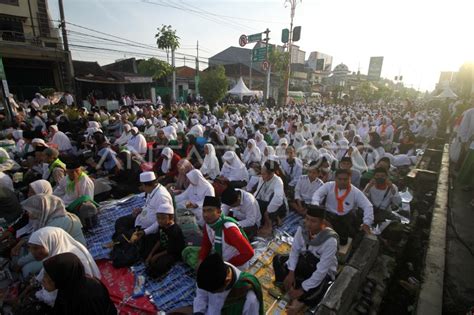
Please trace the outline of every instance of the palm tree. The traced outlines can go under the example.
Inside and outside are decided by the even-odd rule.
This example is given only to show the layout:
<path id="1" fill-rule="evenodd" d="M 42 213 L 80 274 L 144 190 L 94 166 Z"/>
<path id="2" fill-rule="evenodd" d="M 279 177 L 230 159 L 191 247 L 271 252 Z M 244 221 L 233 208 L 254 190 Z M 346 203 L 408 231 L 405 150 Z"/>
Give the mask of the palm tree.
<path id="1" fill-rule="evenodd" d="M 175 60 L 175 51 L 180 45 L 179 41 L 180 39 L 176 34 L 176 30 L 172 29 L 171 25 L 162 25 L 162 27 L 157 29 L 159 31 L 155 35 L 156 41 L 158 48 L 166 51 L 168 64 L 169 62 L 169 53 L 171 50 L 172 60 L 173 73 L 172 86 L 172 103 L 176 100 L 176 83 Z"/>

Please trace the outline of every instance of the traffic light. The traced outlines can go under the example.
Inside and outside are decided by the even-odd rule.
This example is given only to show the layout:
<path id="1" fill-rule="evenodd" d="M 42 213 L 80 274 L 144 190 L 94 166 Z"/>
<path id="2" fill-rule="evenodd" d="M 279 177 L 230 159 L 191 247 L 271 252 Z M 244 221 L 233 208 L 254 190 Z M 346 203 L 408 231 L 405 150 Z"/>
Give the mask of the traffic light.
<path id="1" fill-rule="evenodd" d="M 282 32 L 281 39 L 282 43 L 288 43 L 289 39 L 289 29 L 286 29 L 286 28 L 282 30 Z"/>
<path id="2" fill-rule="evenodd" d="M 399 79 L 401 82 L 403 80 L 403 76 L 400 76 Z"/>
<path id="3" fill-rule="evenodd" d="M 298 27 L 294 27 L 293 32 L 292 41 L 295 42 L 300 40 L 301 32 L 301 26 L 296 26 Z"/>

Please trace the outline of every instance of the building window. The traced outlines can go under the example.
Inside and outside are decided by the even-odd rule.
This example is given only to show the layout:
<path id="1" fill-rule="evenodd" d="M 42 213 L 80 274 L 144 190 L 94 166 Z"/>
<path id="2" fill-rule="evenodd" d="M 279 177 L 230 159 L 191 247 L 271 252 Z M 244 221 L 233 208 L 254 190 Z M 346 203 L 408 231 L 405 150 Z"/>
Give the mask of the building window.
<path id="1" fill-rule="evenodd" d="M 37 15 L 40 33 L 40 36 L 45 37 L 51 37 L 50 31 L 49 18 L 47 10 L 47 5 L 45 0 L 38 0 L 38 11 Z"/>
<path id="2" fill-rule="evenodd" d="M 22 18 L 13 16 L 5 15 L 0 15 L 0 32 L 2 40 L 9 41 L 21 41 L 21 42 L 25 41 L 24 33 L 23 28 Z"/>
<path id="3" fill-rule="evenodd" d="M 0 0 L 0 4 L 4 4 L 9 5 L 19 6 L 19 1 L 17 0 Z"/>

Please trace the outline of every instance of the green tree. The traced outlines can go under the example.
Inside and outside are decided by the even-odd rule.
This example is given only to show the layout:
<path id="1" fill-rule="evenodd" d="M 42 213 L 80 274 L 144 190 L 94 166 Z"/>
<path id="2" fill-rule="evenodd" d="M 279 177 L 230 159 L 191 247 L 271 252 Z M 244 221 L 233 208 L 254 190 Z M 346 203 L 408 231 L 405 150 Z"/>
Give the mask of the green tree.
<path id="1" fill-rule="evenodd" d="M 271 70 L 273 75 L 272 79 L 275 86 L 276 85 L 278 89 L 278 96 L 279 100 L 283 100 L 286 88 L 285 84 L 288 77 L 287 68 L 290 59 L 288 52 L 284 52 L 277 49 L 272 49 L 269 55 L 269 61 L 271 65 Z"/>
<path id="2" fill-rule="evenodd" d="M 206 101 L 212 106 L 218 101 L 224 97 L 226 93 L 228 88 L 228 84 L 224 68 L 221 64 L 208 70 L 204 72 L 201 78 L 199 86 L 200 92 Z"/>
<path id="3" fill-rule="evenodd" d="M 160 28 L 156 29 L 158 30 L 157 34 L 155 34 L 156 41 L 158 48 L 162 49 L 166 51 L 168 63 L 169 63 L 169 53 L 174 51 L 181 46 L 179 42 L 180 38 L 176 35 L 176 30 L 172 29 L 171 25 L 162 25 L 161 30 Z"/>
<path id="4" fill-rule="evenodd" d="M 147 60 L 141 60 L 138 65 L 138 72 L 143 75 L 152 76 L 154 80 L 158 81 L 159 80 L 166 77 L 172 73 L 172 68 L 169 63 L 159 60 L 155 58 L 151 58 Z"/>
<path id="5" fill-rule="evenodd" d="M 464 99 L 469 99 L 473 91 L 472 90 L 473 81 L 474 75 L 474 63 L 464 63 L 461 67 L 458 73 L 457 79 L 457 83 L 458 89 L 457 91 L 459 96 Z"/>
<path id="6" fill-rule="evenodd" d="M 356 91 L 358 98 L 360 98 L 366 102 L 369 102 L 373 95 L 373 89 L 370 83 L 371 82 L 362 82 L 357 86 Z"/>

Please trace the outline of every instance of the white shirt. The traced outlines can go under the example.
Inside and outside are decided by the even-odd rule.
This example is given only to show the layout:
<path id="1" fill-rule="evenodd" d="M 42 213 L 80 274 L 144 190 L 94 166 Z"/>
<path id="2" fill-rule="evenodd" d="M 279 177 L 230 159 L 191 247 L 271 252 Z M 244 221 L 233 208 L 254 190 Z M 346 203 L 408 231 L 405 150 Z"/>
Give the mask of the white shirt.
<path id="1" fill-rule="evenodd" d="M 307 204 L 311 204 L 312 198 L 315 192 L 324 184 L 322 180 L 318 178 L 317 177 L 314 181 L 310 181 L 308 175 L 302 175 L 298 181 L 298 182 L 295 188 L 295 194 L 294 198 L 302 201 Z"/>
<path id="2" fill-rule="evenodd" d="M 302 286 L 303 290 L 308 291 L 319 286 L 326 276 L 327 274 L 334 279 L 337 269 L 338 264 L 337 257 L 337 248 L 338 244 L 336 238 L 332 237 L 328 239 L 318 246 L 307 245 L 303 237 L 303 231 L 302 227 L 298 227 L 297 231 L 295 234 L 289 257 L 287 264 L 289 270 L 294 271 L 296 268 L 298 261 L 299 254 L 306 251 L 310 252 L 320 260 L 316 267 L 316 269 L 309 278 L 302 282 Z"/>
<path id="3" fill-rule="evenodd" d="M 277 211 L 281 207 L 285 201 L 284 187 L 282 179 L 275 174 L 271 180 L 266 183 L 261 176 L 255 193 L 254 192 L 255 199 L 269 202 L 267 209 L 268 213 L 273 213 Z"/>
<path id="4" fill-rule="evenodd" d="M 377 208 L 387 210 L 391 210 L 391 206 L 397 206 L 401 205 L 402 200 L 398 192 L 398 189 L 396 185 L 392 184 L 393 188 L 395 192 L 394 194 L 388 186 L 387 189 L 379 189 L 374 186 L 372 186 L 366 194 L 366 195 L 376 209 Z"/>
<path id="5" fill-rule="evenodd" d="M 314 195 L 312 200 L 312 204 L 319 205 L 325 196 L 326 198 L 326 202 L 325 206 L 328 211 L 338 215 L 345 215 L 354 210 L 358 208 L 362 208 L 364 213 L 363 218 L 363 223 L 370 226 L 373 222 L 374 217 L 373 214 L 373 207 L 371 203 L 364 194 L 364 193 L 357 188 L 351 184 L 351 190 L 344 200 L 343 205 L 343 210 L 340 214 L 337 209 L 337 205 L 338 205 L 335 194 L 335 182 L 327 182 L 316 191 Z M 345 195 L 346 189 L 338 191 L 339 196 Z"/>
<path id="6" fill-rule="evenodd" d="M 162 185 L 158 183 L 158 186 L 146 197 L 145 204 L 142 208 L 142 210 L 135 220 L 135 226 L 140 226 L 144 231 L 146 235 L 158 232 L 158 224 L 156 216 L 157 211 L 160 205 L 167 203 L 173 207 L 172 197 L 166 188 Z"/>
<path id="7" fill-rule="evenodd" d="M 251 193 L 244 191 L 240 189 L 236 189 L 240 194 L 240 204 L 235 207 L 231 207 L 222 203 L 222 210 L 225 215 L 229 215 L 229 212 L 232 211 L 234 217 L 242 228 L 247 227 L 251 227 L 255 225 L 260 226 L 261 216 L 260 208 L 258 203 L 255 198 Z"/>
<path id="8" fill-rule="evenodd" d="M 212 315 L 221 314 L 222 307 L 223 307 L 226 299 L 231 290 L 231 289 L 221 292 L 215 293 L 211 293 L 202 289 L 197 288 L 196 292 L 196 296 L 193 303 L 193 313 L 202 313 L 206 315 Z M 259 308 L 260 304 L 253 290 L 249 290 L 246 296 L 245 303 L 242 311 L 242 315 L 254 315 L 259 313 Z M 230 264 L 226 263 L 232 268 L 234 272 L 237 280 L 242 272 L 235 267 Z"/>
<path id="9" fill-rule="evenodd" d="M 248 138 L 247 131 L 245 127 L 237 127 L 235 130 L 235 137 L 242 140 L 246 140 Z"/>
<path id="10" fill-rule="evenodd" d="M 74 100 L 73 96 L 71 94 L 67 94 L 66 96 L 65 94 L 65 98 L 67 106 L 71 106 L 73 104 Z"/>
<path id="11" fill-rule="evenodd" d="M 141 155 L 145 155 L 147 151 L 147 143 L 145 137 L 141 134 L 137 134 L 136 136 L 132 136 L 128 142 L 127 145 L 128 148 L 131 152 L 136 153 Z"/>
<path id="12" fill-rule="evenodd" d="M 281 161 L 281 167 L 287 178 L 289 178 L 289 182 L 288 185 L 294 187 L 297 183 L 302 174 L 303 168 L 303 164 L 301 160 L 295 157 L 293 166 L 290 166 L 289 162 L 285 159 Z"/>
<path id="13" fill-rule="evenodd" d="M 66 207 L 75 200 L 80 197 L 84 195 L 89 195 L 93 201 L 94 195 L 94 182 L 87 175 L 83 175 L 83 176 L 75 186 L 74 191 L 67 191 L 67 181 L 69 177 L 65 176 L 59 183 L 56 187 L 53 194 L 61 198 L 63 201 Z"/>
<path id="14" fill-rule="evenodd" d="M 60 131 L 57 131 L 54 135 L 51 140 L 51 143 L 53 143 L 57 145 L 58 147 L 58 151 L 67 151 L 72 149 L 72 146 L 70 140 L 67 135 Z"/>

